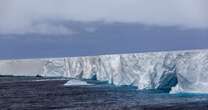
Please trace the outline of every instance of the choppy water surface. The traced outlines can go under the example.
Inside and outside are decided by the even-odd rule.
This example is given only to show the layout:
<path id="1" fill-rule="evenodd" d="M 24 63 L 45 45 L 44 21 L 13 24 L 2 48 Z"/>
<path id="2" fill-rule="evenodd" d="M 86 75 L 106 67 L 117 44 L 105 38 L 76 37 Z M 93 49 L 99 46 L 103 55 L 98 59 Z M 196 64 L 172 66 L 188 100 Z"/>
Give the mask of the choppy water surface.
<path id="1" fill-rule="evenodd" d="M 208 94 L 172 94 L 164 93 L 157 91 L 139 91 L 132 87 L 117 87 L 105 83 L 94 81 L 87 81 L 94 84 L 93 85 L 77 86 L 63 86 L 69 79 L 65 79 L 55 78 L 57 79 L 50 78 L 50 80 L 46 80 L 42 78 L 26 77 L 0 77 L 0 106 L 1 110 L 24 110 L 22 109 L 31 110 L 43 110 L 54 109 L 69 110 L 73 109 L 78 110 L 90 110 L 95 109 L 102 110 L 121 109 L 125 110 L 129 109 L 142 110 L 204 110 L 208 109 Z"/>

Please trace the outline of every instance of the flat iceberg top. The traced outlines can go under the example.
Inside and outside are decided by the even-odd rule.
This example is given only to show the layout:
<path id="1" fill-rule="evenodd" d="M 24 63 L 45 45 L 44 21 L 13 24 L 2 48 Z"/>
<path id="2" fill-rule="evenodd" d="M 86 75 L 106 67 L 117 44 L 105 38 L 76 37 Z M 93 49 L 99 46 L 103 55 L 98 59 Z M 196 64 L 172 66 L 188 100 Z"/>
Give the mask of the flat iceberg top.
<path id="1" fill-rule="evenodd" d="M 87 85 L 91 85 L 93 84 L 89 84 L 85 81 L 83 81 L 75 79 L 73 79 L 69 80 L 66 84 L 65 82 L 64 86 L 80 86 Z"/>
<path id="2" fill-rule="evenodd" d="M 208 93 L 208 74 L 208 50 L 188 50 L 184 51 L 157 52 L 140 53 L 126 54 L 102 55 L 97 56 L 77 57 L 54 58 L 40 59 L 11 60 L 4 60 L 0 61 L 0 75 L 32 76 L 38 75 L 48 77 L 63 77 L 79 79 L 95 79 L 101 81 L 105 81 L 111 84 L 120 86 L 125 85 L 135 86 L 139 89 L 155 89 L 168 90 L 168 91 L 172 88 L 173 92 L 201 92 Z M 81 84 L 85 85 L 88 83 L 78 81 L 69 81 L 69 84 Z"/>

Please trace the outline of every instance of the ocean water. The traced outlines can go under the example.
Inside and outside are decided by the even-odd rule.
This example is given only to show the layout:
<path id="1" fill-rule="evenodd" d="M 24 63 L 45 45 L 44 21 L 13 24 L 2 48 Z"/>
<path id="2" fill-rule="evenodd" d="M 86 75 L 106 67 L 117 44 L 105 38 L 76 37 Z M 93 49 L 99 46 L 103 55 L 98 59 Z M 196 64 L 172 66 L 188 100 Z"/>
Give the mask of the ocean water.
<path id="1" fill-rule="evenodd" d="M 0 109 L 3 110 L 208 110 L 208 94 L 196 94 L 186 93 L 174 94 L 170 94 L 166 92 L 154 90 L 138 90 L 134 87 L 128 86 L 120 86 L 120 87 L 108 84 L 105 82 L 101 82 L 94 80 L 84 80 L 91 85 L 85 85 L 63 86 L 70 79 L 62 78 L 52 78 L 30 77 L 17 77 L 5 76 L 0 78 Z"/>

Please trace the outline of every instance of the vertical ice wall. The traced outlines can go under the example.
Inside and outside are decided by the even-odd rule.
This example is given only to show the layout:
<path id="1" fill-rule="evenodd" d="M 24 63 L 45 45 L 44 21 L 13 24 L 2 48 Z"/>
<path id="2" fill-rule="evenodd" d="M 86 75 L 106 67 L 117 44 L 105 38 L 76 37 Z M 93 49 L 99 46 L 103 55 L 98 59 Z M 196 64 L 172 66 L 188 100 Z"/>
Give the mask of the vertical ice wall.
<path id="1" fill-rule="evenodd" d="M 61 77 L 84 78 L 89 79 L 95 76 L 97 80 L 104 81 L 117 85 L 131 85 L 136 86 L 140 89 L 165 89 L 170 88 L 177 83 L 177 86 L 173 88 L 172 92 L 187 92 L 185 91 L 194 92 L 208 92 L 208 50 L 193 50 L 188 51 L 159 52 L 131 54 L 102 55 L 98 56 L 80 57 L 57 58 L 39 59 L 12 60 L 4 60 L 0 61 L 0 75 L 15 75 L 36 76 L 36 75 Z"/>

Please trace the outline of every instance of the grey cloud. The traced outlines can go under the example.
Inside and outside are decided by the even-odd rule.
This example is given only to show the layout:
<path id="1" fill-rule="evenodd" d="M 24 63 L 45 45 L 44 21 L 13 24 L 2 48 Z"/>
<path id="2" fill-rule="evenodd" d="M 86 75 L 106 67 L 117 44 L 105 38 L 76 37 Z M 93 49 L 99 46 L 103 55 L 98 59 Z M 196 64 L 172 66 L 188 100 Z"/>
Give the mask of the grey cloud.
<path id="1" fill-rule="evenodd" d="M 51 24 L 39 24 L 33 25 L 35 22 L 42 23 L 37 21 L 43 21 L 49 19 L 60 21 L 78 21 L 85 22 L 100 21 L 104 21 L 110 23 L 114 22 L 131 23 L 138 23 L 147 25 L 166 26 L 176 26 L 188 28 L 208 28 L 208 13 L 206 12 L 208 9 L 208 0 L 0 0 L 0 33 L 6 34 L 13 33 L 39 33 L 44 34 L 53 33 L 62 34 L 74 33 L 68 28 L 63 26 L 59 27 L 55 25 Z"/>

